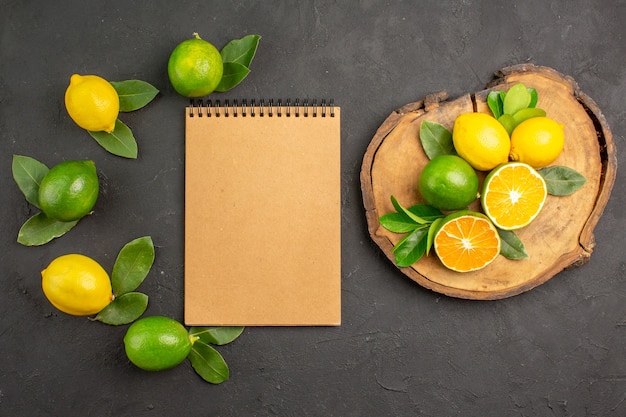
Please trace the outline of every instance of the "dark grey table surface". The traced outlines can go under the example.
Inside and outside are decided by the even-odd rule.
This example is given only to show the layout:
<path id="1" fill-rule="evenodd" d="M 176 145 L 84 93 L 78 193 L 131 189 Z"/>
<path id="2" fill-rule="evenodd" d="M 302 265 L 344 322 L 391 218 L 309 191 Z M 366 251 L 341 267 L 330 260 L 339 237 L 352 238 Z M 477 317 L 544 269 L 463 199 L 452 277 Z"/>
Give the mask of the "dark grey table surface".
<path id="1" fill-rule="evenodd" d="M 483 89 L 498 69 L 521 62 L 547 66 L 572 77 L 601 108 L 611 128 L 618 151 L 624 146 L 626 81 L 626 4 L 623 0 L 515 1 L 289 1 L 166 1 L 46 2 L 0 0 L 0 185 L 4 196 L 0 226 L 0 416 L 616 416 L 626 416 L 626 230 L 624 173 L 619 169 L 611 198 L 595 232 L 596 248 L 588 265 L 560 273 L 544 285 L 511 299 L 487 302 L 453 299 L 422 288 L 397 271 L 367 235 L 359 178 L 362 157 L 377 128 L 394 109 L 444 89 L 452 97 Z M 175 94 L 167 79 L 166 64 L 172 48 L 196 31 L 219 47 L 232 39 L 253 33 L 263 35 L 249 78 L 223 98 L 333 98 L 342 108 L 342 326 L 313 328 L 247 328 L 238 340 L 219 349 L 231 368 L 231 379 L 219 386 L 203 383 L 187 362 L 173 370 L 149 374 L 129 364 L 121 342 L 127 326 L 113 327 L 60 313 L 49 304 L 41 290 L 39 272 L 53 257 L 76 250 L 98 259 L 109 270 L 121 245 L 139 236 L 151 235 L 156 245 L 156 262 L 140 289 L 151 297 L 147 315 L 160 314 L 183 320 L 183 255 L 184 107 L 188 100 Z M 15 242 L 19 227 L 33 212 L 11 179 L 12 154 L 29 155 L 51 166 L 65 159 L 93 158 L 101 175 L 102 191 L 93 215 L 63 237 L 41 247 L 24 247 Z M 137 161 L 110 156 L 68 118 L 62 97 L 71 73 L 95 73 L 110 80 L 143 79 L 160 88 L 160 94 L 146 109 L 124 116 L 140 144 Z"/>

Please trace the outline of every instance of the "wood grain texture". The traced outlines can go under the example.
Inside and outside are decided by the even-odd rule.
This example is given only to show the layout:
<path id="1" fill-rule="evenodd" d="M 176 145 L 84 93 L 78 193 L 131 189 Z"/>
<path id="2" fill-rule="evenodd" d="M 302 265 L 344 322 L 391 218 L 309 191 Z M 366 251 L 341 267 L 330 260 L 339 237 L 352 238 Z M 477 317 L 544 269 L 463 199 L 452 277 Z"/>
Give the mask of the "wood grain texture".
<path id="1" fill-rule="evenodd" d="M 414 103 L 410 103 L 391 113 L 376 132 L 364 156 L 361 171 L 361 186 L 369 233 L 372 238 L 390 260 L 394 260 L 392 249 L 403 235 L 390 232 L 379 224 L 379 217 L 394 210 L 390 200 L 392 194 L 406 207 L 423 202 L 417 188 L 419 174 L 428 160 L 421 146 L 419 135 L 420 124 L 425 120 L 439 123 L 451 130 L 456 117 L 462 113 L 475 111 L 490 113 L 485 99 L 491 90 L 506 90 L 518 81 L 537 90 L 539 98 L 537 106 L 546 110 L 548 116 L 564 125 L 566 142 L 563 152 L 553 164 L 568 166 L 583 174 L 587 180 L 586 184 L 572 195 L 563 197 L 549 196 L 542 211 L 532 224 L 516 232 L 525 245 L 530 258 L 514 262 L 501 256 L 486 268 L 475 272 L 459 273 L 446 269 L 433 253 L 408 268 L 399 268 L 401 272 L 424 287 L 449 296 L 470 299 L 501 299 L 525 292 L 545 282 L 564 269 L 583 265 L 589 260 L 595 245 L 593 231 L 608 201 L 615 178 L 617 166 L 616 151 L 611 132 L 602 113 L 593 100 L 582 92 L 574 80 L 550 68 L 524 64 L 498 70 L 495 78 L 483 91 L 464 95 L 448 102 L 446 92 L 434 94 Z M 469 208 L 480 211 L 479 201 L 475 201 Z M 481 184 L 486 173 L 480 172 Z"/>

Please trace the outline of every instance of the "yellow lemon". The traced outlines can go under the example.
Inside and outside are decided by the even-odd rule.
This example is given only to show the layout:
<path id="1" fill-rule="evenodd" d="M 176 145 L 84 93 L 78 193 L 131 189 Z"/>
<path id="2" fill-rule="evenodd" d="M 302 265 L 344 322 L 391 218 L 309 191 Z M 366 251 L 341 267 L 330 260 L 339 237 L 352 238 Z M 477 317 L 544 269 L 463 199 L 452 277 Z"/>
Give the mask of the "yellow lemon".
<path id="1" fill-rule="evenodd" d="M 488 171 L 503 163 L 508 161 L 510 149 L 510 138 L 505 128 L 493 117 L 484 113 L 471 112 L 462 114 L 456 118 L 453 128 L 453 142 L 458 155 L 464 159 L 474 168 L 481 171 Z"/>
<path id="2" fill-rule="evenodd" d="M 70 82 L 65 94 L 65 105 L 69 115 L 78 126 L 89 131 L 98 131 L 113 132 L 119 112 L 119 97 L 117 92 L 111 84 L 107 80 L 95 75 L 83 75 L 75 74 L 70 77 Z"/>
<path id="3" fill-rule="evenodd" d="M 564 134 L 563 125 L 548 117 L 535 117 L 526 120 L 518 125 L 514 130 L 511 136 L 511 145 L 510 156 L 512 160 L 526 163 L 536 169 L 544 167 L 555 161 L 562 151 L 564 147 Z"/>
<path id="4" fill-rule="evenodd" d="M 41 272 L 42 278 L 42 288 L 45 295 L 54 307 L 68 314 L 79 316 L 84 316 L 98 313 L 108 305 L 113 299 L 111 282 L 107 273 L 95 260 L 80 254 L 66 254 L 55 259 Z"/>

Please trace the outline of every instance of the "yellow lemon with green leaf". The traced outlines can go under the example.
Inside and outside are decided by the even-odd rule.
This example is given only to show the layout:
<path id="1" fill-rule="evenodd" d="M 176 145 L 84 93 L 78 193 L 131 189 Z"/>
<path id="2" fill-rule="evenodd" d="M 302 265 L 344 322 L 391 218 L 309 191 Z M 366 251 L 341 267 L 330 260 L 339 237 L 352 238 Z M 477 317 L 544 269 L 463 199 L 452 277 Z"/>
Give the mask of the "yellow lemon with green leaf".
<path id="1" fill-rule="evenodd" d="M 78 126 L 89 131 L 104 131 L 109 133 L 114 130 L 116 121 L 119 113 L 119 96 L 113 85 L 103 78 L 96 75 L 85 75 L 73 74 L 70 78 L 70 83 L 65 92 L 65 104 L 68 114 Z"/>

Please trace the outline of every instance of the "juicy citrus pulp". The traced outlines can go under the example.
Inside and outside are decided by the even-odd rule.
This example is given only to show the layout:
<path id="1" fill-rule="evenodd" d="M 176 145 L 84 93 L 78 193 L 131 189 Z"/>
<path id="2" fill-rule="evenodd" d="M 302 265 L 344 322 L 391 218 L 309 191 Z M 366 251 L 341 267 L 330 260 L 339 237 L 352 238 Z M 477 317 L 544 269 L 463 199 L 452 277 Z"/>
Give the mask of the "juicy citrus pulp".
<path id="1" fill-rule="evenodd" d="M 490 172 L 484 180 L 481 204 L 484 212 L 498 228 L 505 230 L 513 230 L 521 228 L 532 222 L 537 216 L 541 210 L 547 197 L 547 187 L 544 179 L 537 171 L 527 164 L 519 162 L 511 162 L 502 165 Z"/>
<path id="2" fill-rule="evenodd" d="M 56 258 L 41 272 L 43 292 L 53 306 L 67 314 L 82 316 L 96 314 L 106 307 L 113 299 L 111 282 L 107 273 L 95 260 L 80 254 L 67 254 Z"/>
<path id="3" fill-rule="evenodd" d="M 125 351 L 129 360 L 139 368 L 150 371 L 157 371 L 171 368 L 181 363 L 190 353 L 192 344 L 187 331 L 184 326 L 175 320 L 162 316 L 149 316 L 135 321 L 128 329 L 124 339 Z"/>
<path id="4" fill-rule="evenodd" d="M 219 84 L 222 78 L 223 72 L 223 64 L 220 52 L 210 43 L 200 38 L 198 34 L 194 33 L 195 38 L 186 40 L 177 45 L 171 54 L 168 63 L 168 73 L 171 84 L 178 93 L 186 97 L 202 97 L 212 93 Z"/>
<path id="5" fill-rule="evenodd" d="M 434 158 L 428 162 L 421 172 L 418 185 L 420 193 L 427 203 L 441 210 L 454 210 L 466 207 L 477 198 L 477 195 L 479 183 L 477 175 L 473 168 L 463 159 L 454 155 L 441 155 Z"/>
<path id="6" fill-rule="evenodd" d="M 436 253 L 443 265 L 449 269 L 459 272 L 469 272 L 484 268 L 496 259 L 500 252 L 501 240 L 495 227 L 487 217 L 480 213 L 465 210 L 453 213 L 442 220 L 441 225 L 435 233 L 433 245 Z"/>
<path id="7" fill-rule="evenodd" d="M 473 168 L 482 171 L 488 171 L 500 164 L 508 161 L 510 149 L 510 140 L 509 135 L 503 125 L 490 115 L 483 113 L 471 112 L 459 115 L 455 120 L 452 133 L 454 146 L 459 156 L 466 160 Z"/>
<path id="8" fill-rule="evenodd" d="M 76 124 L 84 129 L 91 131 L 105 131 L 110 133 L 114 130 L 116 121 L 119 113 L 119 96 L 115 89 L 107 80 L 95 75 L 85 75 L 73 74 L 70 78 L 70 83 L 65 92 L 65 105 L 69 115 Z"/>
<path id="9" fill-rule="evenodd" d="M 66 222 L 77 220 L 83 217 L 91 211 L 97 199 L 99 190 L 99 182 L 94 162 L 89 160 L 70 160 L 62 162 L 51 168 L 41 181 L 38 192 L 39 205 L 47 217 Z"/>
<path id="10" fill-rule="evenodd" d="M 541 168 L 550 164 L 555 161 L 562 151 L 564 147 L 564 134 L 563 125 L 550 118 L 545 117 L 534 117 L 526 120 L 519 124 L 513 131 L 511 138 L 511 145 L 510 156 L 512 160 L 526 163 L 535 168 Z"/>

